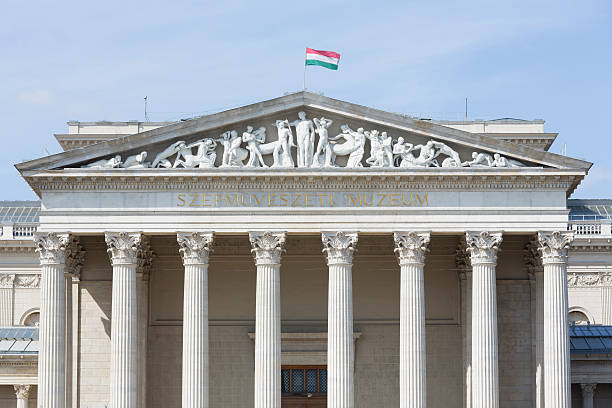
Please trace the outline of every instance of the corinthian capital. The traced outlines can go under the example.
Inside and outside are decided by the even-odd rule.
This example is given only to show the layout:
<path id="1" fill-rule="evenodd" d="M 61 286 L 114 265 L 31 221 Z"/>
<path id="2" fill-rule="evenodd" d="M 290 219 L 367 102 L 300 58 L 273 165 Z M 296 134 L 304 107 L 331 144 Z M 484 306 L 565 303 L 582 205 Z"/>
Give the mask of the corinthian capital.
<path id="1" fill-rule="evenodd" d="M 286 234 L 283 232 L 273 232 L 267 231 L 265 232 L 250 232 L 249 237 L 252 247 L 251 251 L 254 255 L 256 261 L 256 265 L 276 264 L 280 264 L 281 255 L 286 238 Z"/>
<path id="2" fill-rule="evenodd" d="M 199 265 L 208 264 L 209 255 L 212 250 L 213 238 L 213 232 L 177 232 L 177 241 L 179 245 L 179 251 L 183 260 L 184 265 Z"/>
<path id="3" fill-rule="evenodd" d="M 323 232 L 322 234 L 323 252 L 325 252 L 327 256 L 327 261 L 328 265 L 339 264 L 352 264 L 353 254 L 356 249 L 358 238 L 358 234 L 355 232 L 345 232 L 339 231 L 337 232 Z"/>
<path id="4" fill-rule="evenodd" d="M 67 248 L 66 265 L 65 272 L 70 275 L 74 278 L 79 278 L 82 267 L 85 261 L 85 251 L 77 237 L 70 237 L 69 244 L 68 242 Z"/>
<path id="5" fill-rule="evenodd" d="M 471 256 L 471 264 L 473 265 L 487 263 L 496 264 L 499 247 L 502 241 L 502 232 L 490 232 L 486 231 L 478 232 L 472 232 L 468 231 L 466 234 L 466 241 L 467 249 Z"/>
<path id="6" fill-rule="evenodd" d="M 28 399 L 31 386 L 32 385 L 23 384 L 19 385 L 14 385 L 14 389 L 16 394 L 17 399 Z"/>
<path id="7" fill-rule="evenodd" d="M 108 247 L 107 253 L 108 252 L 112 265 L 129 264 L 137 264 L 142 238 L 142 233 L 112 232 L 107 232 L 105 235 L 105 240 Z"/>
<path id="8" fill-rule="evenodd" d="M 69 242 L 69 234 L 65 233 L 56 233 L 52 232 L 46 233 L 42 232 L 38 232 L 34 234 L 34 239 L 37 246 L 36 250 L 39 254 L 40 258 L 40 263 L 43 265 L 58 264 L 66 264 L 67 246 Z"/>
<path id="9" fill-rule="evenodd" d="M 419 232 L 412 231 L 408 232 L 394 232 L 395 251 L 398 257 L 399 265 L 412 264 L 424 264 L 425 256 L 430 239 L 430 232 Z"/>
<path id="10" fill-rule="evenodd" d="M 552 232 L 539 232 L 538 235 L 539 249 L 542 254 L 542 261 L 544 264 L 549 263 L 565 263 L 567 258 L 567 251 L 574 238 L 573 232 L 569 231 L 556 231 Z"/>

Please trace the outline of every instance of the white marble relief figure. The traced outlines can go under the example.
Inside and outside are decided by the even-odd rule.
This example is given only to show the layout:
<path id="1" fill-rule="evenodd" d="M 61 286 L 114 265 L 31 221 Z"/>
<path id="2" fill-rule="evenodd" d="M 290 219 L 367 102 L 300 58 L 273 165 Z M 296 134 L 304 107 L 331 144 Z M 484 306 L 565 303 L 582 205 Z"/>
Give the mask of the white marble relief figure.
<path id="1" fill-rule="evenodd" d="M 441 162 L 441 167 L 461 167 L 461 160 L 457 152 L 445 144 L 434 140 L 429 140 L 426 146 L 433 146 L 436 150 L 434 158 L 442 154 L 449 156 Z"/>
<path id="2" fill-rule="evenodd" d="M 146 151 L 142 151 L 141 153 L 127 157 L 125 162 L 121 163 L 119 167 L 124 168 L 146 168 L 151 167 L 151 164 L 146 162 L 145 161 L 148 153 Z"/>
<path id="3" fill-rule="evenodd" d="M 167 168 L 173 166 L 168 159 L 175 154 L 180 150 L 186 147 L 185 141 L 177 141 L 165 149 L 157 155 L 151 165 L 151 167 L 165 167 Z"/>
<path id="4" fill-rule="evenodd" d="M 276 167 L 291 168 L 295 166 L 291 155 L 291 147 L 294 147 L 293 136 L 288 120 L 277 120 L 276 125 L 278 133 L 278 140 L 272 153 L 274 160 L 272 167 Z"/>
<path id="5" fill-rule="evenodd" d="M 296 127 L 297 151 L 297 167 L 310 167 L 313 162 L 313 154 L 315 134 L 315 130 L 312 121 L 306 118 L 306 113 L 301 110 L 298 114 L 299 119 L 290 123 L 290 125 Z"/>
<path id="6" fill-rule="evenodd" d="M 335 158 L 338 156 L 349 156 L 346 167 L 349 168 L 362 167 L 361 161 L 364 154 L 364 148 L 366 137 L 363 128 L 359 128 L 357 131 L 353 131 L 348 125 L 342 125 L 341 128 L 342 132 L 336 136 L 328 139 L 330 142 L 334 143 L 332 146 L 332 157 L 331 162 L 334 167 L 335 165 Z M 345 142 L 340 144 L 335 142 L 341 138 L 345 140 Z"/>
<path id="7" fill-rule="evenodd" d="M 522 167 L 526 166 L 522 163 L 518 161 L 501 156 L 499 153 L 495 153 L 493 157 L 494 157 L 493 167 L 508 167 L 513 168 L 518 167 Z"/>
<path id="8" fill-rule="evenodd" d="M 472 160 L 468 161 L 462 162 L 462 167 L 474 167 L 478 168 L 487 167 L 493 167 L 494 159 L 490 154 L 479 152 L 472 152 Z"/>
<path id="9" fill-rule="evenodd" d="M 332 120 L 323 117 L 319 119 L 315 118 L 313 120 L 316 126 L 316 132 L 319 136 L 316 152 L 314 154 L 312 162 L 312 167 L 331 167 L 331 163 L 332 155 L 331 146 L 328 139 L 328 129 L 333 124 Z"/>
<path id="10" fill-rule="evenodd" d="M 218 140 L 220 141 L 223 147 L 223 154 L 221 167 L 243 167 L 243 161 L 248 157 L 248 150 L 241 147 L 242 141 L 242 137 L 234 130 L 223 132 Z"/>
<path id="11" fill-rule="evenodd" d="M 434 156 L 435 152 L 432 148 L 427 148 L 426 146 L 420 145 L 415 146 L 411 143 L 405 142 L 403 137 L 399 137 L 396 144 L 393 147 L 393 154 L 397 155 L 399 159 L 399 168 L 406 168 L 429 167 L 435 160 Z M 412 152 L 419 149 L 419 155 L 415 156 Z"/>
<path id="12" fill-rule="evenodd" d="M 370 157 L 366 158 L 366 163 L 373 167 L 393 167 L 394 165 L 392 146 L 392 138 L 388 136 L 387 132 L 380 133 L 376 130 L 372 130 L 371 132 L 363 132 L 370 141 Z"/>
<path id="13" fill-rule="evenodd" d="M 210 138 L 199 140 L 179 150 L 172 168 L 176 168 L 180 166 L 186 168 L 210 168 L 214 167 L 216 156 L 215 148 L 217 144 L 214 140 Z M 196 154 L 193 154 L 193 148 L 197 148 Z"/>
<path id="14" fill-rule="evenodd" d="M 365 136 L 370 140 L 370 156 L 366 159 L 366 163 L 373 167 L 373 165 L 376 161 L 376 157 L 378 153 L 381 148 L 381 141 L 379 138 L 379 134 L 378 130 L 373 130 L 369 132 L 364 132 Z"/>
<path id="15" fill-rule="evenodd" d="M 109 169 L 118 167 L 121 163 L 121 156 L 117 155 L 109 159 L 102 159 L 82 166 L 82 168 L 99 169 Z"/>
<path id="16" fill-rule="evenodd" d="M 249 159 L 245 167 L 268 167 L 264 162 L 262 155 L 265 154 L 269 154 L 275 149 L 273 144 L 269 150 L 264 145 L 266 137 L 266 128 L 263 126 L 254 131 L 252 126 L 248 126 L 242 137 L 242 142 L 248 144 L 246 148 L 249 152 Z M 261 150 L 265 150 L 265 153 Z"/>

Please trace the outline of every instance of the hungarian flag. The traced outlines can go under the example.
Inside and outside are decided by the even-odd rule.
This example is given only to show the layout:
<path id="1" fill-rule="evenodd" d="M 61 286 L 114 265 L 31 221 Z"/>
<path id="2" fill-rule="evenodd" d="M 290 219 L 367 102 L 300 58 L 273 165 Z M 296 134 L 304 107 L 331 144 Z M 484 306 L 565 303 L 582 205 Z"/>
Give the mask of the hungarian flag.
<path id="1" fill-rule="evenodd" d="M 324 51 L 307 48 L 306 51 L 306 60 L 305 65 L 316 65 L 324 67 L 329 69 L 336 70 L 338 69 L 338 65 L 340 54 L 332 51 Z"/>

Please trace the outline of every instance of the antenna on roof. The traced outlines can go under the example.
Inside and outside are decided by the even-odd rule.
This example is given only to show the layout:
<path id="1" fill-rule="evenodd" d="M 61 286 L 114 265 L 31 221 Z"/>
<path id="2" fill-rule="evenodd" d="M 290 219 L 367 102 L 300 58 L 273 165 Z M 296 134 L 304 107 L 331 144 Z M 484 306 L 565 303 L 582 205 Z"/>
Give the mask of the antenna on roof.
<path id="1" fill-rule="evenodd" d="M 465 119 L 467 122 L 468 118 L 468 99 L 466 96 L 465 101 Z"/>
<path id="2" fill-rule="evenodd" d="M 148 96 L 145 96 L 144 99 L 144 116 L 145 122 L 149 122 L 149 119 L 147 110 Z"/>
<path id="3" fill-rule="evenodd" d="M 563 145 L 561 149 L 561 155 L 566 156 L 567 154 L 567 144 L 565 143 L 563 143 Z"/>

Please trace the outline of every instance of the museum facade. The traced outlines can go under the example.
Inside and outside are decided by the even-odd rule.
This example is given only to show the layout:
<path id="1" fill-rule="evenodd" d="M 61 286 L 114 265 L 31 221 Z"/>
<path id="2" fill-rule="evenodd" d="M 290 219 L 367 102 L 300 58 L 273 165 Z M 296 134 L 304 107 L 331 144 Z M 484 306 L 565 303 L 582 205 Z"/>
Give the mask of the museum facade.
<path id="1" fill-rule="evenodd" d="M 69 123 L 70 133 L 56 136 L 67 151 L 17 165 L 17 169 L 40 198 L 40 216 L 34 240 L 40 259 L 40 320 L 38 346 L 37 407 L 307 407 L 570 407 L 570 346 L 568 334 L 568 251 L 578 235 L 568 224 L 567 199 L 586 175 L 591 163 L 547 152 L 556 134 L 543 133 L 543 121 L 506 121 L 437 123 L 373 109 L 305 92 L 298 93 L 178 123 L 134 124 L 96 124 Z"/>

